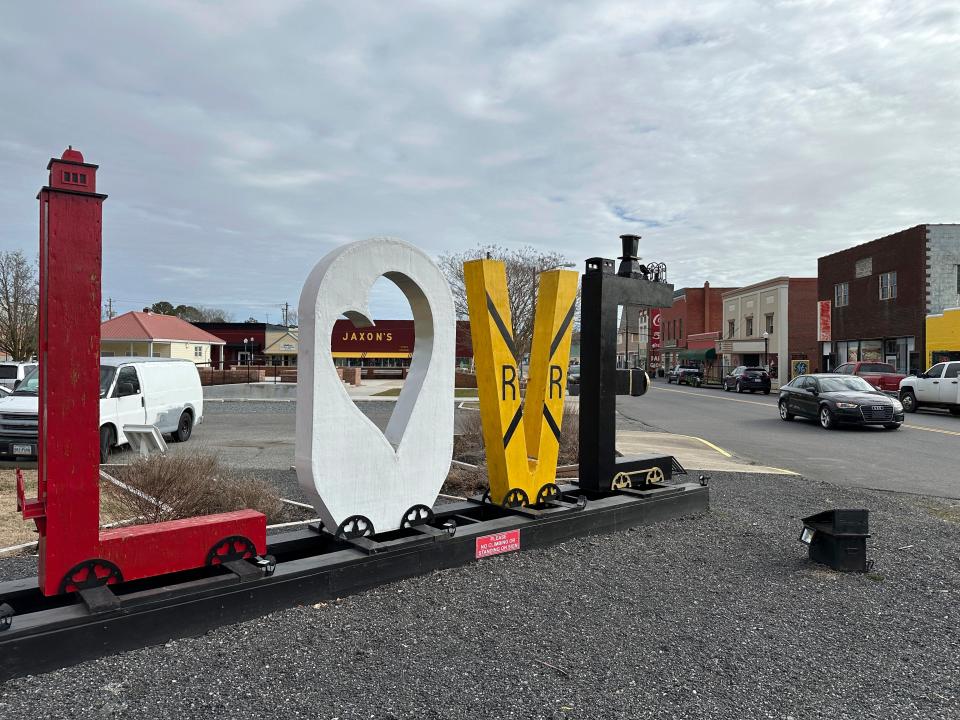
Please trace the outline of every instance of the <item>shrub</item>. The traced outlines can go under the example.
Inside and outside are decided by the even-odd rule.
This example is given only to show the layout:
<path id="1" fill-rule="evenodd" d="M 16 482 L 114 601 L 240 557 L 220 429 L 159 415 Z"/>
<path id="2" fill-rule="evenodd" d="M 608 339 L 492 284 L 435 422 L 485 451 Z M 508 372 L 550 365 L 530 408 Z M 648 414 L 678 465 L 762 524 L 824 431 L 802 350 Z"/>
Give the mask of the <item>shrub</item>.
<path id="1" fill-rule="evenodd" d="M 215 455 L 198 453 L 181 455 L 156 455 L 138 459 L 126 466 L 115 469 L 112 476 L 140 493 L 129 491 L 105 480 L 101 480 L 101 490 L 106 500 L 114 504 L 118 513 L 140 518 L 140 522 L 151 523 L 245 509 L 254 509 L 266 515 L 268 523 L 284 522 L 291 519 L 291 513 L 281 500 L 275 488 L 267 483 L 223 466 Z"/>
<path id="2" fill-rule="evenodd" d="M 454 443 L 454 459 L 467 463 L 478 465 L 477 469 L 473 469 L 456 466 L 451 467 L 441 492 L 452 495 L 464 495 L 481 494 L 487 490 L 489 486 L 485 462 L 485 455 L 480 416 L 480 412 L 464 412 L 458 418 L 457 432 Z M 577 407 L 565 405 L 563 417 L 558 465 L 577 464 L 579 459 L 579 415 Z"/>

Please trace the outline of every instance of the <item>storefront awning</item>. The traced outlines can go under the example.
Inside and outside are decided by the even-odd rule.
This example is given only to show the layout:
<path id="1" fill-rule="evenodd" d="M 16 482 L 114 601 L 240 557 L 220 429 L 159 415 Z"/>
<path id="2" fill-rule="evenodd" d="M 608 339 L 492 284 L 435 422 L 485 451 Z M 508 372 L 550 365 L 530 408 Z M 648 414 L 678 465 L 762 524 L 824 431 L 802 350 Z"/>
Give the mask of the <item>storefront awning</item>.
<path id="1" fill-rule="evenodd" d="M 708 348 L 706 349 L 690 349 L 684 350 L 679 353 L 679 358 L 687 360 L 715 360 L 717 356 L 715 348 Z"/>

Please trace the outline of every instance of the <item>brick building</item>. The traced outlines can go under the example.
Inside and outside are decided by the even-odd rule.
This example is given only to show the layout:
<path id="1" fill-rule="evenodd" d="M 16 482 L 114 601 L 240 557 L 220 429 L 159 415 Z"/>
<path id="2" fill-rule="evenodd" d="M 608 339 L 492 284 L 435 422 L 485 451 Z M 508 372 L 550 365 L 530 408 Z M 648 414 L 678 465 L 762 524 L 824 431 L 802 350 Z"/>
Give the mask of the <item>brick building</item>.
<path id="1" fill-rule="evenodd" d="M 960 305 L 960 225 L 926 224 L 913 227 L 818 259 L 818 291 L 822 366 L 831 368 L 848 361 L 860 360 L 891 363 L 901 372 L 922 370 L 926 363 L 926 317 Z"/>
<path id="2" fill-rule="evenodd" d="M 817 278 L 800 278 L 779 277 L 723 293 L 722 339 L 718 343 L 724 367 L 728 370 L 740 365 L 766 366 L 776 384 L 783 384 L 796 373 L 819 370 L 819 350 L 817 340 Z"/>
<path id="3" fill-rule="evenodd" d="M 214 347 L 209 360 L 214 368 L 227 368 L 242 365 L 296 366 L 299 347 L 299 334 L 297 328 L 261 323 L 213 323 L 199 322 L 194 325 L 223 339 L 222 347 Z M 414 320 L 375 320 L 372 328 L 357 328 L 349 319 L 340 319 L 335 322 L 331 337 L 331 353 L 335 364 L 339 366 L 380 367 L 406 367 L 410 365 L 415 343 Z M 472 343 L 468 321 L 457 321 L 456 334 L 456 349 L 458 366 L 469 366 L 472 361 Z"/>
<path id="4" fill-rule="evenodd" d="M 702 288 L 688 287 L 675 291 L 673 307 L 661 309 L 660 323 L 663 340 L 663 363 L 666 368 L 677 364 L 691 362 L 695 364 L 713 359 L 715 355 L 715 345 L 722 328 L 723 294 L 734 289 L 727 287 L 714 288 L 706 281 Z"/>

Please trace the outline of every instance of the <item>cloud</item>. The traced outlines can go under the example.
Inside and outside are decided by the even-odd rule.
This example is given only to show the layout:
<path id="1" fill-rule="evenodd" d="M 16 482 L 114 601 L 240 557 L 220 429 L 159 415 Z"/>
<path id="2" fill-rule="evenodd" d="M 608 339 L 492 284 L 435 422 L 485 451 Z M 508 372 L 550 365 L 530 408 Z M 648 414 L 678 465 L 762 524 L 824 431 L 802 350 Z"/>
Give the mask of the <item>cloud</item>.
<path id="1" fill-rule="evenodd" d="M 676 285 L 741 285 L 784 273 L 813 275 L 817 256 L 922 222 L 956 222 L 960 169 L 950 160 L 960 147 L 960 101 L 954 68 L 960 66 L 960 11 L 953 2 L 778 3 L 725 0 L 681 4 L 607 0 L 586 3 L 498 0 L 484 3 L 420 1 L 393 4 L 276 2 L 155 2 L 100 7 L 61 3 L 52 11 L 26 2 L 6 8 L 0 32 L 0 65 L 18 70 L 0 77 L 0 247 L 36 246 L 36 189 L 46 181 L 46 160 L 71 143 L 100 167 L 97 187 L 110 196 L 104 207 L 104 293 L 111 297 L 227 305 L 244 317 L 297 299 L 303 279 L 323 253 L 349 239 L 383 235 L 401 236 L 434 254 L 490 242 L 551 247 L 578 263 L 590 255 L 616 256 L 622 232 L 639 232 L 644 259 L 665 261 Z M 408 312 L 388 293 L 376 293 L 380 316 Z M 207 269 L 198 296 L 197 281 L 157 266 Z"/>

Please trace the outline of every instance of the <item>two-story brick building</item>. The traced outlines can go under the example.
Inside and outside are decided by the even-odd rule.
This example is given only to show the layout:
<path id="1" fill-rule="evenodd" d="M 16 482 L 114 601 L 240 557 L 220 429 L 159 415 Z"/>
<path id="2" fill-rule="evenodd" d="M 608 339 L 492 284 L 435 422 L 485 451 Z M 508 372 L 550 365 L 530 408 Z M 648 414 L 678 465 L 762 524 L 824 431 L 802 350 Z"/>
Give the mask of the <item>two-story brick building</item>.
<path id="1" fill-rule="evenodd" d="M 858 360 L 890 363 L 903 373 L 924 369 L 926 362 L 926 317 L 960 306 L 960 224 L 923 224 L 819 258 L 818 263 L 818 295 L 821 350 L 823 366 L 831 368 L 843 363 Z"/>
<path id="2" fill-rule="evenodd" d="M 715 344 L 722 328 L 722 294 L 735 289 L 728 287 L 712 288 L 709 282 L 705 282 L 702 288 L 688 287 L 675 291 L 673 307 L 661 309 L 660 323 L 663 340 L 663 361 L 666 368 L 685 362 L 697 363 L 713 359 L 715 355 Z"/>
<path id="3" fill-rule="evenodd" d="M 739 365 L 767 366 L 776 385 L 784 383 L 797 372 L 806 372 L 819 370 L 816 315 L 818 278 L 794 278 L 783 276 L 723 293 L 723 337 L 718 343 L 723 365 L 728 370 Z"/>

